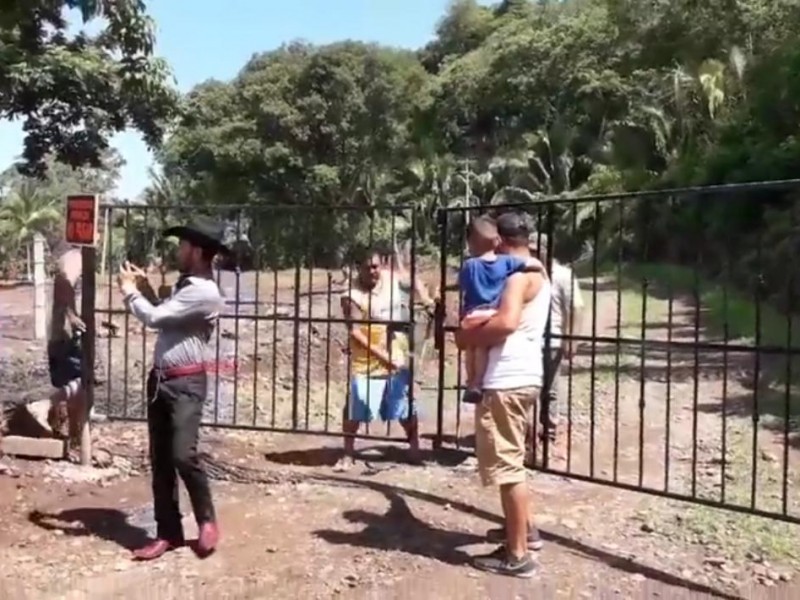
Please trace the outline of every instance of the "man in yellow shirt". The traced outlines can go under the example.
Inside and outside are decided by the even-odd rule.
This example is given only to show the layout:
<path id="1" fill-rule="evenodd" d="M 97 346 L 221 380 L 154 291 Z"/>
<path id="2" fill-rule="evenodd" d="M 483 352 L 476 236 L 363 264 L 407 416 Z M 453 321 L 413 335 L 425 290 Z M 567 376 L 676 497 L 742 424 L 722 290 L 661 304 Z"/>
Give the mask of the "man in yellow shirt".
<path id="1" fill-rule="evenodd" d="M 413 291 L 426 306 L 433 303 L 421 282 L 411 282 L 406 273 L 392 268 L 377 251 L 368 250 L 359 257 L 357 275 L 341 298 L 341 308 L 349 330 L 349 398 L 343 420 L 343 430 L 346 435 L 344 443 L 344 457 L 336 464 L 336 470 L 343 471 L 353 465 L 355 438 L 361 424 L 372 422 L 377 416 L 383 421 L 399 421 L 407 435 L 410 446 L 410 458 L 414 463 L 419 461 L 419 440 L 416 410 L 409 405 L 409 389 L 413 384 L 408 366 L 408 339 L 405 333 L 387 322 L 402 322 L 413 304 Z"/>

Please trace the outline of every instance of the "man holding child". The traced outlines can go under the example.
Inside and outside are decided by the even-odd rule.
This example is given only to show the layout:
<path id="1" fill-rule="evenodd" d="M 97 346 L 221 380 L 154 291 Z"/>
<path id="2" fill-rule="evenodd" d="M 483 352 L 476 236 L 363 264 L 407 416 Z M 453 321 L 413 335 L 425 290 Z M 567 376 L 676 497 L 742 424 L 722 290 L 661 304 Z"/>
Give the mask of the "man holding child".
<path id="1" fill-rule="evenodd" d="M 544 381 L 542 347 L 551 298 L 550 284 L 540 264 L 532 261 L 529 248 L 530 231 L 524 216 L 516 213 L 506 213 L 499 216 L 494 224 L 497 234 L 493 243 L 497 254 L 517 258 L 517 263 L 509 263 L 505 277 L 494 277 L 501 279 L 501 294 L 494 313 L 478 326 L 462 326 L 456 334 L 456 341 L 460 348 L 484 348 L 486 353 L 486 365 L 482 378 L 472 380 L 473 386 L 480 382 L 481 400 L 475 411 L 476 452 L 481 480 L 485 486 L 498 486 L 505 523 L 503 528 L 488 531 L 488 540 L 503 542 L 493 553 L 475 558 L 474 566 L 482 570 L 522 578 L 532 577 L 538 568 L 529 551 L 541 549 L 541 539 L 528 514 L 528 495 L 525 466 L 526 432 Z M 487 220 L 478 225 L 483 228 L 481 236 L 491 237 L 491 221 Z"/>

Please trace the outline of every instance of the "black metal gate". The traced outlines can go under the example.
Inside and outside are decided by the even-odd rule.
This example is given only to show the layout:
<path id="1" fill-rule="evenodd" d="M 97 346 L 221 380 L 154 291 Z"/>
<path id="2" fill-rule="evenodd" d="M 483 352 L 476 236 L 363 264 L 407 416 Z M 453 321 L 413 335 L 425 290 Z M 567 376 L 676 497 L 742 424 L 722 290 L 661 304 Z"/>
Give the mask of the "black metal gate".
<path id="1" fill-rule="evenodd" d="M 463 260 L 467 213 L 516 210 L 527 214 L 551 275 L 579 283 L 584 301 L 584 324 L 579 331 L 546 334 L 543 351 L 573 344 L 561 363 L 558 438 L 534 445 L 535 468 L 567 477 L 800 523 L 800 454 L 798 380 L 800 337 L 792 317 L 800 282 L 794 263 L 800 244 L 793 208 L 800 180 L 591 197 L 563 197 L 472 209 L 454 207 L 439 211 L 438 281 L 441 292 L 433 329 L 426 313 L 406 297 L 403 312 L 384 322 L 370 318 L 357 324 L 401 328 L 408 334 L 411 405 L 419 408 L 423 430 L 431 428 L 435 447 L 467 447 L 473 424 L 457 397 L 462 384 L 461 357 L 451 338 L 460 299 L 454 278 Z M 425 274 L 417 246 L 418 216 L 414 207 L 196 206 L 105 205 L 101 273 L 94 292 L 99 318 L 97 352 L 107 365 L 94 403 L 112 419 L 139 420 L 145 418 L 145 382 L 155 336 L 126 314 L 116 289 L 116 270 L 124 259 L 151 268 L 151 283 L 170 286 L 176 273 L 160 231 L 201 211 L 228 220 L 235 261 L 219 265 L 218 280 L 228 300 L 215 335 L 215 368 L 204 423 L 215 427 L 336 435 L 348 404 L 350 360 L 347 331 L 337 299 L 354 285 L 350 266 L 359 247 L 390 257 L 399 244 L 405 247 L 406 260 L 389 271 L 411 282 Z M 366 437 L 402 441 L 403 431 L 373 427 Z M 437 350 L 433 361 L 425 359 L 432 344 Z"/>
<path id="2" fill-rule="evenodd" d="M 578 330 L 547 331 L 542 352 L 563 351 L 559 371 L 550 363 L 549 375 L 558 382 L 557 440 L 539 439 L 539 419 L 533 418 L 533 463 L 538 470 L 575 479 L 793 522 L 800 522 L 800 335 L 793 316 L 800 287 L 800 277 L 795 258 L 800 248 L 800 217 L 796 210 L 800 180 L 599 196 L 561 197 L 476 208 L 453 207 L 439 211 L 441 300 L 435 337 L 439 353 L 437 441 L 445 445 L 468 446 L 473 421 L 458 396 L 462 387 L 461 356 L 448 334 L 453 331 L 460 298 L 454 281 L 463 261 L 464 233 L 469 213 L 518 211 L 527 215 L 557 293 L 578 284 L 583 301 L 583 326 Z M 546 393 L 540 401 L 540 413 L 554 407 Z"/>
<path id="3" fill-rule="evenodd" d="M 137 421 L 146 418 L 145 382 L 151 364 L 155 332 L 143 328 L 124 308 L 116 284 L 116 273 L 125 259 L 150 270 L 149 282 L 165 296 L 178 275 L 172 258 L 175 241 L 164 240 L 161 233 L 169 225 L 189 221 L 195 214 L 204 213 L 226 221 L 234 259 L 217 264 L 216 277 L 227 303 L 213 338 L 213 366 L 203 424 L 214 427 L 341 436 L 341 421 L 349 400 L 348 373 L 351 369 L 346 323 L 342 315 L 339 298 L 351 290 L 357 281 L 351 267 L 358 253 L 376 253 L 389 262 L 398 247 L 405 248 L 406 260 L 389 268 L 390 278 L 413 280 L 416 276 L 415 208 L 406 206 L 372 207 L 262 206 L 258 205 L 170 206 L 103 204 L 104 226 L 100 275 L 94 293 L 98 323 L 96 351 L 107 363 L 102 384 L 95 394 L 95 406 L 111 419 Z M 404 295 L 399 304 L 401 314 L 391 313 L 390 318 L 353 320 L 355 325 L 401 329 L 407 332 L 410 379 L 415 380 L 415 338 L 423 335 L 425 324 L 416 322 L 417 313 Z M 403 440 L 400 427 L 372 428 L 359 438 Z M 408 399 L 412 409 L 417 401 L 412 384 Z"/>

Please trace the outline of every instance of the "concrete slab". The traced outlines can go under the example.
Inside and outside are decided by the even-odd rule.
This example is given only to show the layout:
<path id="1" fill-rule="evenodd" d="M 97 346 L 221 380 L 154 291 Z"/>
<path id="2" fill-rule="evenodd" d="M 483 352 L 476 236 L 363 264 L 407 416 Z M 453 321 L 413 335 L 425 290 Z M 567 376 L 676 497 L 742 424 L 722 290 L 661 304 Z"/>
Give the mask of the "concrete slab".
<path id="1" fill-rule="evenodd" d="M 0 440 L 0 449 L 5 454 L 17 456 L 58 459 L 64 458 L 66 451 L 66 445 L 63 440 L 43 438 L 35 438 L 19 436 L 8 436 Z"/>

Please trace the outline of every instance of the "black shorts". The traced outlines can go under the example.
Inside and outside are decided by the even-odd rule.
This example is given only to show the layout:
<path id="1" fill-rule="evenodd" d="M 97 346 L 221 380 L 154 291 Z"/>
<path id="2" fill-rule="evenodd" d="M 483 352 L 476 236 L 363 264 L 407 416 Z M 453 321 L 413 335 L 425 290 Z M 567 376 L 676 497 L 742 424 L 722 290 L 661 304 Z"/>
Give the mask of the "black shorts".
<path id="1" fill-rule="evenodd" d="M 58 388 L 64 387 L 72 381 L 81 378 L 81 359 L 82 355 L 80 338 L 73 337 L 72 339 L 66 340 L 53 341 L 48 344 L 48 362 L 50 378 L 52 386 Z"/>

